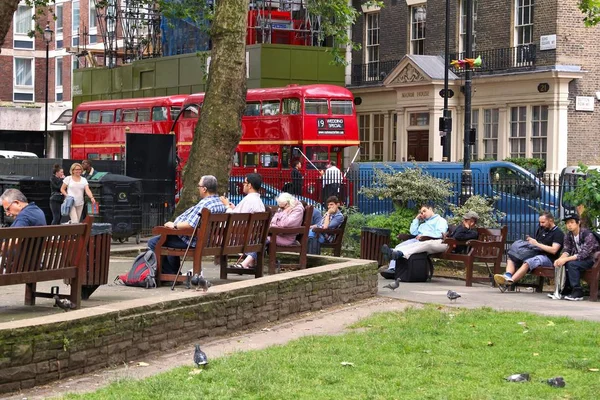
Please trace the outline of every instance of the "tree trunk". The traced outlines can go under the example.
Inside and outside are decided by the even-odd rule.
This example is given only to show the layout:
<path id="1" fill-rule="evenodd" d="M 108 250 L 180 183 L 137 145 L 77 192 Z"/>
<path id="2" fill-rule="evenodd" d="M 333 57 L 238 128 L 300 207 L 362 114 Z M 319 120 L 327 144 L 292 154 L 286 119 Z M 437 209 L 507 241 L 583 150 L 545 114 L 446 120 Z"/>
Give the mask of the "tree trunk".
<path id="1" fill-rule="evenodd" d="M 1 47 L 4 42 L 5 37 L 9 30 L 12 24 L 14 12 L 16 11 L 20 0 L 1 0 L 0 3 L 0 50 L 1 52 Z"/>
<path id="2" fill-rule="evenodd" d="M 202 175 L 214 175 L 218 181 L 220 194 L 226 193 L 229 175 L 235 150 L 242 136 L 241 117 L 245 107 L 246 89 L 246 64 L 245 47 L 248 0 L 218 0 L 216 4 L 214 17 L 211 28 L 211 37 L 213 45 L 206 93 L 194 137 L 189 158 L 183 173 L 183 187 L 180 199 L 176 209 L 176 215 L 180 214 L 199 200 L 197 185 Z"/>

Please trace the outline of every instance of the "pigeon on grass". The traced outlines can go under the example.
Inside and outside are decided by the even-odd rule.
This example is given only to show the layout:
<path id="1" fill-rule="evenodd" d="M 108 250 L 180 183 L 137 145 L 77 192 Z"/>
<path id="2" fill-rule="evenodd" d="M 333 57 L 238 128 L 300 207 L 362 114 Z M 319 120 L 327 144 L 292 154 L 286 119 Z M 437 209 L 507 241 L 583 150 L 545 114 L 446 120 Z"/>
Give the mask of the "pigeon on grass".
<path id="1" fill-rule="evenodd" d="M 511 382 L 522 382 L 529 381 L 530 379 L 530 375 L 527 373 L 524 373 L 520 374 L 514 374 L 505 378 L 506 381 Z"/>
<path id="2" fill-rule="evenodd" d="M 399 287 L 400 285 L 400 278 L 398 278 L 393 282 L 384 286 L 383 288 L 387 288 L 392 290 L 393 291 Z"/>
<path id="3" fill-rule="evenodd" d="M 208 360 L 207 356 L 201 349 L 199 344 L 195 344 L 195 348 L 193 360 L 197 367 L 203 366 L 207 366 L 208 364 Z"/>
<path id="4" fill-rule="evenodd" d="M 461 295 L 457 293 L 458 292 L 452 290 L 448 290 L 447 295 L 447 296 L 450 300 L 451 301 L 455 300 L 461 297 Z"/>
<path id="5" fill-rule="evenodd" d="M 54 307 L 58 307 L 62 309 L 66 312 L 73 309 L 76 309 L 76 305 L 71 302 L 70 300 L 66 299 L 60 299 L 59 295 L 54 295 L 53 297 L 55 301 Z"/>
<path id="6" fill-rule="evenodd" d="M 549 386 L 560 388 L 565 387 L 566 384 L 563 377 L 559 376 L 557 377 L 551 378 L 545 381 Z"/>

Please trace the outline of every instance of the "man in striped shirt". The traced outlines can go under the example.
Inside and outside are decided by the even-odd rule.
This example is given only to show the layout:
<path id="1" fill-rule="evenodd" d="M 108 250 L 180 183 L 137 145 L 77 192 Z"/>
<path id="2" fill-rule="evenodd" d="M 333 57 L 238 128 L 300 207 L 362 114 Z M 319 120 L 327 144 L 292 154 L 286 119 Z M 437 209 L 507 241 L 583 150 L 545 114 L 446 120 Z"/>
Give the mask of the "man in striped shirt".
<path id="1" fill-rule="evenodd" d="M 197 204 L 191 207 L 176 218 L 173 222 L 169 221 L 164 224 L 165 227 L 176 229 L 189 228 L 195 228 L 200 222 L 201 216 L 200 214 L 205 207 L 213 213 L 226 213 L 226 208 L 217 194 L 217 178 L 211 175 L 202 176 L 198 185 L 200 200 Z M 166 247 L 186 249 L 189 244 L 193 249 L 196 245 L 196 237 L 192 237 L 181 235 L 169 235 L 164 245 Z M 179 269 L 180 261 L 180 257 L 174 256 L 168 256 L 163 260 L 162 267 L 162 273 L 169 274 L 176 274 Z M 161 236 L 155 236 L 148 241 L 148 249 L 154 251 Z"/>

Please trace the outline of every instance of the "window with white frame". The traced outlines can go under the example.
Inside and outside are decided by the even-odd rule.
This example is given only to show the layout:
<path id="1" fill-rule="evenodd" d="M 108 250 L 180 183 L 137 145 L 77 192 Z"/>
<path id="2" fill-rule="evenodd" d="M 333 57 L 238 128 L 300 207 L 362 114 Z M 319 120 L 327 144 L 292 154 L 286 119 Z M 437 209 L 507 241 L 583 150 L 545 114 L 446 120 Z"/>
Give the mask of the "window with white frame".
<path id="1" fill-rule="evenodd" d="M 33 14 L 33 8 L 25 5 L 19 5 L 14 15 L 14 32 L 13 47 L 23 49 L 34 49 L 34 39 L 28 36 L 29 32 L 33 31 L 34 27 Z"/>
<path id="2" fill-rule="evenodd" d="M 479 110 L 477 109 L 472 109 L 471 114 L 471 127 L 475 129 L 475 139 L 474 143 L 471 147 L 471 160 L 477 160 L 479 155 L 478 152 L 479 137 L 480 137 L 478 129 L 479 121 Z"/>
<path id="3" fill-rule="evenodd" d="M 526 157 L 526 149 L 527 107 L 523 106 L 510 108 L 510 122 L 509 145 L 510 158 L 522 158 Z"/>
<path id="4" fill-rule="evenodd" d="M 370 160 L 375 161 L 383 161 L 384 130 L 384 114 L 373 114 L 373 131 L 372 150 Z"/>
<path id="5" fill-rule="evenodd" d="M 72 4 L 72 46 L 79 46 L 79 37 L 80 15 L 80 5 L 79 1 L 74 1 Z"/>
<path id="6" fill-rule="evenodd" d="M 499 121 L 499 109 L 484 109 L 483 134 L 483 143 L 484 159 L 490 159 L 497 160 L 498 156 L 498 143 Z"/>
<path id="7" fill-rule="evenodd" d="M 466 0 L 461 0 L 460 9 L 460 19 L 459 52 L 463 54 L 466 50 L 466 16 L 467 18 Z M 473 17 L 472 20 L 472 51 L 475 51 L 476 45 L 476 30 L 477 12 L 477 8 L 478 0 L 472 0 Z"/>
<path id="8" fill-rule="evenodd" d="M 63 61 L 62 57 L 57 57 L 55 60 L 56 64 L 55 68 L 56 74 L 55 80 L 56 84 L 55 92 L 56 94 L 56 101 L 62 101 L 63 99 Z"/>
<path id="9" fill-rule="evenodd" d="M 366 47 L 365 55 L 367 67 L 367 78 L 377 80 L 379 76 L 379 19 L 380 15 L 379 12 L 366 13 Z"/>
<path id="10" fill-rule="evenodd" d="M 534 0 L 516 0 L 515 3 L 515 45 L 518 46 L 533 44 L 533 22 Z"/>
<path id="11" fill-rule="evenodd" d="M 59 49 L 63 47 L 63 11 L 64 9 L 62 4 L 57 4 L 55 8 L 55 18 L 56 16 L 55 25 L 56 34 L 55 36 L 56 44 L 56 48 Z"/>
<path id="12" fill-rule="evenodd" d="M 370 152 L 369 154 L 370 146 L 370 114 L 363 114 L 358 116 L 359 118 L 359 129 L 360 151 L 360 161 L 368 161 L 370 158 Z"/>
<path id="13" fill-rule="evenodd" d="M 398 118 L 398 114 L 394 112 L 393 116 L 391 149 L 390 160 L 395 161 L 397 161 L 397 141 L 398 133 L 397 135 Z"/>
<path id="14" fill-rule="evenodd" d="M 410 54 L 416 54 L 421 55 L 425 54 L 424 46 L 425 42 L 426 24 L 426 4 L 421 4 L 410 7 L 411 22 L 410 45 Z"/>
<path id="15" fill-rule="evenodd" d="M 34 84 L 33 86 L 34 79 L 33 58 L 20 58 L 14 57 L 14 74 L 13 97 L 13 101 L 34 102 Z"/>
<path id="16" fill-rule="evenodd" d="M 537 105 L 539 106 L 532 106 L 532 157 L 547 160 L 547 147 L 548 125 L 548 106 Z"/>
<path id="17" fill-rule="evenodd" d="M 88 35 L 89 40 L 89 44 L 95 44 L 97 41 L 97 15 L 95 3 L 96 0 L 89 0 L 89 37 Z"/>

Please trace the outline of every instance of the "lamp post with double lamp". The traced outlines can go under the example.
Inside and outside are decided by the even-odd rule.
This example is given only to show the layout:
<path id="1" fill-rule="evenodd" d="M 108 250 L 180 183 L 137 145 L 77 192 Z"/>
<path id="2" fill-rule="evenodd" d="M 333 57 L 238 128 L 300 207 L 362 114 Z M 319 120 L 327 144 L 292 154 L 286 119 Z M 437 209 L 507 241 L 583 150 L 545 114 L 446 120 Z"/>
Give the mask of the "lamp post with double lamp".
<path id="1" fill-rule="evenodd" d="M 43 150 L 43 156 L 46 157 L 47 138 L 48 130 L 48 109 L 49 81 L 49 47 L 53 37 L 53 32 L 50 27 L 48 22 L 44 30 L 43 37 L 46 44 L 46 65 L 45 88 L 45 121 L 44 125 Z"/>
<path id="2" fill-rule="evenodd" d="M 471 95 L 472 73 L 469 63 L 465 63 L 465 74 L 464 97 L 465 101 L 464 120 L 464 134 L 463 138 L 464 142 L 463 168 L 461 176 L 461 190 L 460 201 L 463 205 L 472 194 L 472 173 L 470 164 L 471 124 Z M 472 45 L 473 23 L 473 9 L 472 0 L 465 0 L 466 12 L 465 52 L 464 58 L 472 58 Z"/>

